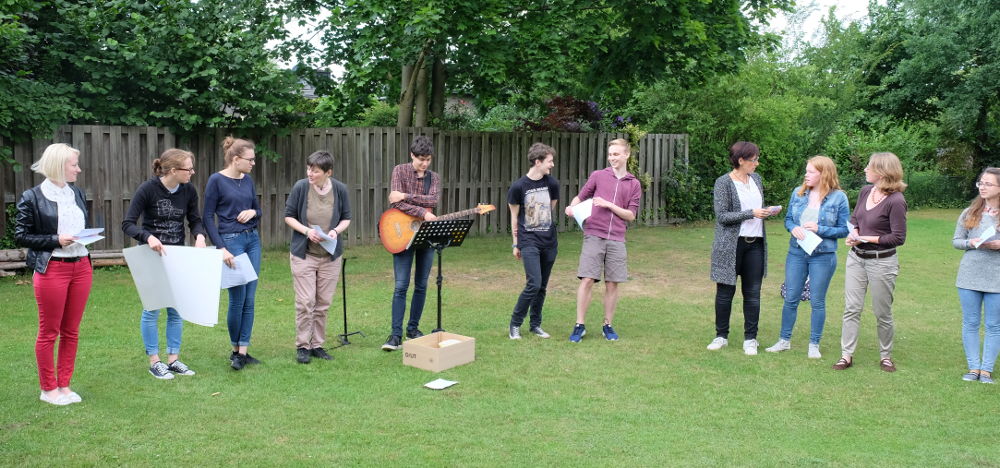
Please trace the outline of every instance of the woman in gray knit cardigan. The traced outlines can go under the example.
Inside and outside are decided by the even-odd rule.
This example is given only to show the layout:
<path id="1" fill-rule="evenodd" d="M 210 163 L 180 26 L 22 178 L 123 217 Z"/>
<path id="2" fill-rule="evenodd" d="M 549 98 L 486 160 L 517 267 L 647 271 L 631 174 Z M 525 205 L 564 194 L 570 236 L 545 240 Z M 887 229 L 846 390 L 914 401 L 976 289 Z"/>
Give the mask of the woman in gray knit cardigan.
<path id="1" fill-rule="evenodd" d="M 967 381 L 979 381 L 983 383 L 994 383 L 991 374 L 1000 349 L 1000 243 L 995 234 L 989 234 L 1000 228 L 1000 168 L 986 168 L 976 184 L 980 194 L 959 217 L 953 239 L 953 247 L 965 251 L 958 270 L 956 284 L 962 311 L 962 337 L 969 370 L 962 378 Z M 981 351 L 979 333 L 981 317 L 985 319 L 985 334 Z"/>
<path id="2" fill-rule="evenodd" d="M 729 148 L 729 156 L 733 170 L 717 179 L 714 188 L 714 211 L 717 218 L 711 258 L 711 279 L 718 284 L 715 301 L 716 336 L 706 349 L 718 350 L 727 345 L 732 302 L 736 289 L 736 278 L 740 275 L 744 314 L 744 354 L 757 355 L 757 326 L 759 318 L 761 281 L 766 274 L 766 244 L 763 219 L 779 213 L 781 206 L 763 207 L 763 188 L 760 176 L 755 173 L 760 153 L 758 146 L 752 142 L 738 141 Z"/>

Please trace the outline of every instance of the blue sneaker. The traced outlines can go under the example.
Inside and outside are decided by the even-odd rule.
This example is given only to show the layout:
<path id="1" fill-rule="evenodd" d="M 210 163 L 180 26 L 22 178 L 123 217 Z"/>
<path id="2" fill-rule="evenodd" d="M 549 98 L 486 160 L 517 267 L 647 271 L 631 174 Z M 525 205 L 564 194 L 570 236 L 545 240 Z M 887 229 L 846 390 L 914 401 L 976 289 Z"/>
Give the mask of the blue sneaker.
<path id="1" fill-rule="evenodd" d="M 582 337 L 586 334 L 586 330 L 584 324 L 576 324 L 569 338 L 569 342 L 577 343 L 581 341 Z"/>
<path id="2" fill-rule="evenodd" d="M 980 383 L 989 384 L 994 384 L 994 381 L 990 375 L 979 374 L 979 381 Z"/>
<path id="3" fill-rule="evenodd" d="M 617 341 L 619 338 L 619 336 L 614 330 L 610 324 L 605 324 L 602 329 L 602 332 L 607 341 Z"/>
<path id="4" fill-rule="evenodd" d="M 965 381 L 978 381 L 980 377 L 980 376 L 979 372 L 973 372 L 971 371 L 963 375 L 962 380 Z"/>

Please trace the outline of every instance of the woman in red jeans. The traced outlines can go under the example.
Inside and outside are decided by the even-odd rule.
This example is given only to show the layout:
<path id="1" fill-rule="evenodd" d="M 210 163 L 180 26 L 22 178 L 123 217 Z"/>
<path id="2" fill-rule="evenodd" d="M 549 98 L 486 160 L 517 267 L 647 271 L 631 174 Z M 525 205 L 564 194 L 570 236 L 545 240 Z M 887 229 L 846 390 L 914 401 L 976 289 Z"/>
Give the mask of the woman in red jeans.
<path id="1" fill-rule="evenodd" d="M 87 216 L 84 192 L 73 184 L 80 172 L 78 150 L 61 143 L 48 146 L 40 159 L 31 166 L 32 170 L 44 176 L 45 181 L 23 193 L 17 205 L 15 243 L 28 249 L 26 264 L 34 270 L 33 283 L 39 314 L 39 330 L 35 348 L 41 389 L 40 400 L 59 406 L 81 402 L 81 397 L 70 389 L 77 348 L 79 327 L 92 284 L 92 271 L 88 249 L 75 241 L 75 234 L 84 229 Z M 57 339 L 59 344 L 57 365 L 53 355 Z"/>

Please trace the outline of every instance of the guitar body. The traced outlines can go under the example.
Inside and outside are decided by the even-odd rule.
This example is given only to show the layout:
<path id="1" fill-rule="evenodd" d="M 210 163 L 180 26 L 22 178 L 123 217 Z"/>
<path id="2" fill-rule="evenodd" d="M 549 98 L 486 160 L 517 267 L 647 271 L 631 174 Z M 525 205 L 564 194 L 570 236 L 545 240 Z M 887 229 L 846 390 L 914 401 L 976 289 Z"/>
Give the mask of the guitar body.
<path id="1" fill-rule="evenodd" d="M 390 208 L 381 215 L 378 225 L 379 230 L 379 234 L 382 244 L 387 251 L 394 254 L 399 253 L 407 249 L 412 241 L 422 222 L 419 218 L 407 214 L 396 208 Z"/>
<path id="2" fill-rule="evenodd" d="M 382 214 L 378 223 L 378 229 L 381 242 L 387 251 L 394 254 L 402 252 L 410 246 L 423 221 L 419 218 L 405 213 L 397 208 L 390 208 Z M 476 208 L 444 215 L 438 216 L 437 220 L 455 219 L 478 214 L 485 214 L 496 209 L 494 205 L 479 204 Z"/>

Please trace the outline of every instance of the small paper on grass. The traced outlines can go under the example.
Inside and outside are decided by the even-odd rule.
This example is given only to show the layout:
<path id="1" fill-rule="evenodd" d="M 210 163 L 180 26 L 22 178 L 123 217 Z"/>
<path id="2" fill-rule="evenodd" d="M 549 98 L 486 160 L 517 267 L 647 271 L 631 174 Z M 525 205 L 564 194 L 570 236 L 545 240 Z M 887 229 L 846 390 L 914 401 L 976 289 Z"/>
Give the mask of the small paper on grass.
<path id="1" fill-rule="evenodd" d="M 455 381 L 451 381 L 439 378 L 424 385 L 426 387 L 435 390 L 441 390 L 459 383 Z"/>

